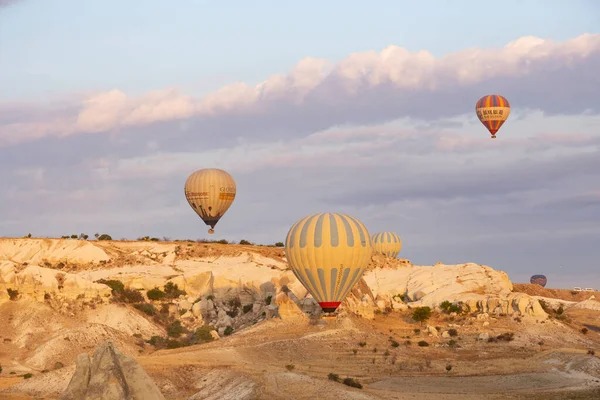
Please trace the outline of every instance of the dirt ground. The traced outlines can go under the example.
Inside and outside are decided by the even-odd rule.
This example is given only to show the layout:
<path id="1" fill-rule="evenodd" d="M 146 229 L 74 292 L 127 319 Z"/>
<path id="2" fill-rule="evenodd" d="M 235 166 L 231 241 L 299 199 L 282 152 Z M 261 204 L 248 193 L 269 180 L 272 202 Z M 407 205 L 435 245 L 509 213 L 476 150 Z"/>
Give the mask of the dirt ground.
<path id="1" fill-rule="evenodd" d="M 539 296 L 558 299 L 568 301 L 573 301 L 580 302 L 589 299 L 592 295 L 600 300 L 600 292 L 576 292 L 566 289 L 553 289 L 541 287 L 540 285 L 534 284 L 513 284 L 513 290 L 516 292 L 520 292 L 525 293 L 531 296 Z"/>

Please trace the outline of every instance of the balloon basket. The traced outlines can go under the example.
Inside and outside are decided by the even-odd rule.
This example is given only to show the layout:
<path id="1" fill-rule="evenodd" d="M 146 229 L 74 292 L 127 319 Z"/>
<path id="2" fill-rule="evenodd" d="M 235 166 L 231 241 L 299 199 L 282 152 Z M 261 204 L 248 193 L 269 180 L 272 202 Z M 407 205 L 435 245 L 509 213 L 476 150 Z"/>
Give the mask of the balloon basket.
<path id="1" fill-rule="evenodd" d="M 213 229 L 209 229 L 208 232 L 210 234 L 214 234 L 214 230 Z"/>
<path id="2" fill-rule="evenodd" d="M 496 138 L 496 135 L 492 135 L 491 138 L 494 139 Z"/>

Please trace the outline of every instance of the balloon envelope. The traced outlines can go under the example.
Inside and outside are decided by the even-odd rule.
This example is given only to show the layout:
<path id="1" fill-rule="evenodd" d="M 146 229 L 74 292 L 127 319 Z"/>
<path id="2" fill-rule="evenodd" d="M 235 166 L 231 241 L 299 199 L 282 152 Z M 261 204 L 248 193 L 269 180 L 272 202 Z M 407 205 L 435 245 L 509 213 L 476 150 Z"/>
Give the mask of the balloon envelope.
<path id="1" fill-rule="evenodd" d="M 344 214 L 330 213 L 321 213 L 308 216 L 296 222 L 289 231 L 286 238 L 285 251 L 288 262 L 294 274 L 311 294 L 326 313 L 334 312 L 362 276 L 370 261 L 373 251 L 369 233 L 364 224 L 355 218 Z"/>
<path id="2" fill-rule="evenodd" d="M 380 232 L 372 235 L 372 243 L 374 250 L 375 254 L 382 254 L 386 256 L 396 258 L 400 251 L 402 247 L 402 242 L 399 236 L 392 232 Z"/>
<path id="3" fill-rule="evenodd" d="M 481 122 L 488 130 L 494 139 L 496 133 L 508 118 L 510 111 L 510 105 L 507 99 L 499 95 L 487 95 L 479 99 L 476 105 L 476 112 L 478 117 Z"/>
<path id="4" fill-rule="evenodd" d="M 542 275 L 533 275 L 532 277 L 531 275 L 530 282 L 532 284 L 537 284 L 543 287 L 545 287 L 547 282 L 547 280 L 546 276 Z"/>
<path id="5" fill-rule="evenodd" d="M 211 226 L 209 233 L 213 234 L 215 226 L 234 201 L 236 194 L 236 184 L 232 176 L 224 170 L 218 169 L 202 169 L 194 172 L 187 178 L 184 189 L 186 198 L 191 207 L 206 224 Z"/>

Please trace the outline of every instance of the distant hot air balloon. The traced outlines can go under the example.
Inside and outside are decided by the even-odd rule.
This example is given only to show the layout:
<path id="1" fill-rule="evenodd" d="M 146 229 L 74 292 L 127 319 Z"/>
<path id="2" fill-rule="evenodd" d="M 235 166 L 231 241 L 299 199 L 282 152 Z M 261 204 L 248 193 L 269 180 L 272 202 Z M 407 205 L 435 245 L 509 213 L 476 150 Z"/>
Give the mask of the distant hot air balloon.
<path id="1" fill-rule="evenodd" d="M 399 236 L 392 232 L 380 232 L 372 235 L 372 243 L 374 250 L 375 254 L 382 254 L 386 256 L 396 258 L 400 251 L 402 247 L 402 242 Z"/>
<path id="2" fill-rule="evenodd" d="M 368 230 L 360 221 L 353 217 L 344 214 L 330 213 L 321 213 L 308 216 L 296 222 L 288 232 L 285 245 L 285 251 L 288 262 L 294 274 L 316 300 L 324 312 L 333 313 L 362 276 L 371 259 L 373 250 Z"/>
<path id="3" fill-rule="evenodd" d="M 218 169 L 203 169 L 193 172 L 187 179 L 185 185 L 185 195 L 189 204 L 205 223 L 212 227 L 208 231 L 209 234 L 213 234 L 215 225 L 229 208 L 235 199 L 236 193 L 236 184 L 232 176 L 224 170 Z"/>
<path id="4" fill-rule="evenodd" d="M 542 275 L 533 275 L 532 277 L 531 275 L 530 282 L 532 284 L 537 284 L 543 287 L 545 287 L 547 282 L 547 280 L 546 276 Z"/>
<path id="5" fill-rule="evenodd" d="M 476 104 L 476 112 L 479 119 L 482 123 L 490 132 L 492 138 L 496 138 L 495 134 L 507 119 L 510 113 L 510 105 L 507 99 L 499 95 L 486 95 L 480 99 Z"/>

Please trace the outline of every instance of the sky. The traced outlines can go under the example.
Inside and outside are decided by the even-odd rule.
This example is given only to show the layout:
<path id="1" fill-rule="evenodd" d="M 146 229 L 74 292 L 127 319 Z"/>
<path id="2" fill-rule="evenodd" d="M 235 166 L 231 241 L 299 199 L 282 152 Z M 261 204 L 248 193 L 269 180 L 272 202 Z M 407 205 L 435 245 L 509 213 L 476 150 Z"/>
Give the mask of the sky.
<path id="1" fill-rule="evenodd" d="M 359 2 L 353 0 L 320 2 L 242 1 L 158 1 L 0 0 L 0 187 L 0 236 L 58 237 L 78 233 L 109 233 L 114 239 L 150 236 L 184 239 L 208 238 L 207 228 L 184 198 L 183 186 L 190 172 L 203 168 L 223 168 L 232 174 L 238 186 L 236 199 L 210 238 L 270 244 L 284 239 L 293 222 L 309 214 L 329 211 L 349 214 L 363 221 L 371 233 L 394 230 L 404 242 L 400 256 L 420 265 L 474 262 L 505 271 L 513 282 L 526 282 L 532 274 L 546 274 L 549 287 L 600 287 L 598 256 L 600 227 L 600 5 L 597 1 L 523 0 L 503 1 L 501 8 L 465 0 Z M 503 94 L 511 103 L 511 115 L 494 140 L 475 116 L 475 102 L 485 94 Z"/>

